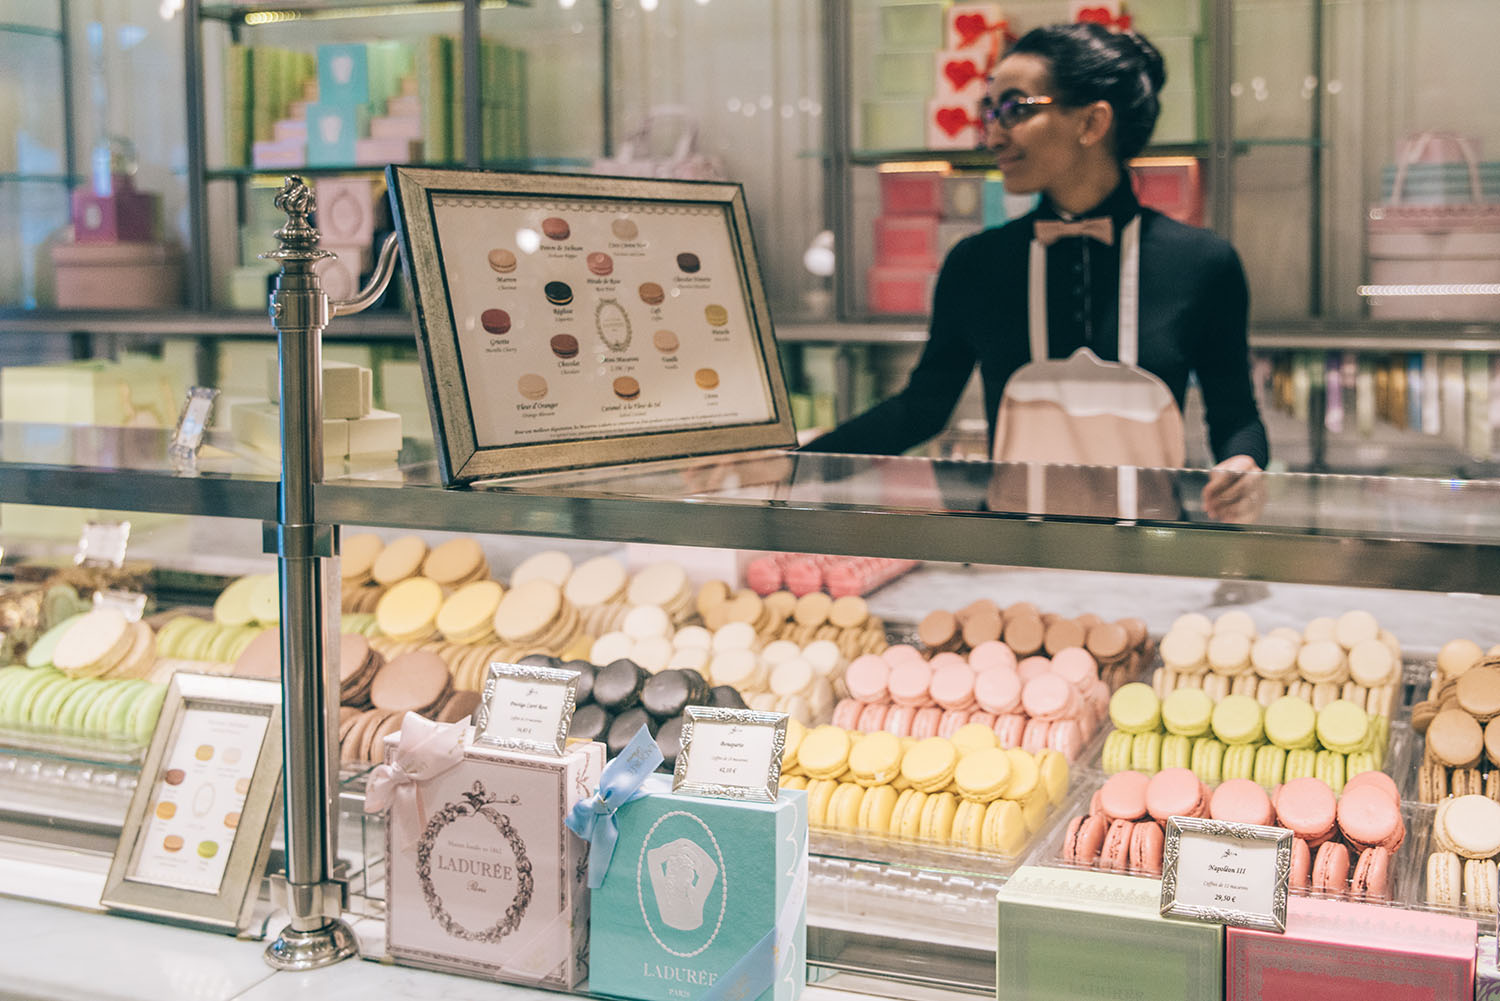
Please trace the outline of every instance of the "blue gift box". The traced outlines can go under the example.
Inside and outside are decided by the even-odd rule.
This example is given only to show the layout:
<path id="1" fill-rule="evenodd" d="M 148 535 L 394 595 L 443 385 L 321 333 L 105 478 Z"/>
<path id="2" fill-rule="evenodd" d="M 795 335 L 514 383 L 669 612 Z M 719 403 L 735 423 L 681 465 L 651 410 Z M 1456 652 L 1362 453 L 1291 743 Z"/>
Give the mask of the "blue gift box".
<path id="1" fill-rule="evenodd" d="M 325 103 L 348 105 L 360 104 L 371 101 L 368 50 L 364 44 L 325 44 L 317 46 L 318 100 Z"/>
<path id="2" fill-rule="evenodd" d="M 343 104 L 325 101 L 308 104 L 306 112 L 307 132 L 307 163 L 312 166 L 346 166 L 356 163 L 356 141 L 368 133 L 370 114 L 369 105 Z"/>
<path id="3" fill-rule="evenodd" d="M 590 925 L 590 991 L 650 1001 L 697 1001 L 710 996 L 739 1001 L 793 1001 L 800 996 L 806 975 L 807 806 L 805 792 L 783 789 L 776 803 L 743 803 L 655 792 L 623 805 L 616 814 L 620 834 L 604 884 L 593 892 Z"/>

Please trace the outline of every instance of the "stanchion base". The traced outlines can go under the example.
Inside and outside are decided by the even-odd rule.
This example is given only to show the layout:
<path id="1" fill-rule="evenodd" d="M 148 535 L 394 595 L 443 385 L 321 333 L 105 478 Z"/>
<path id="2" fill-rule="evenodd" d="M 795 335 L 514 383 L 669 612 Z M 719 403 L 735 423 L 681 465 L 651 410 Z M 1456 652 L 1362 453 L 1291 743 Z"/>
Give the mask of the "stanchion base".
<path id="1" fill-rule="evenodd" d="M 357 955 L 358 945 L 352 929 L 343 920 L 333 919 L 319 929 L 308 931 L 298 931 L 289 926 L 265 950 L 265 960 L 275 969 L 288 971 L 300 971 L 323 967 Z"/>

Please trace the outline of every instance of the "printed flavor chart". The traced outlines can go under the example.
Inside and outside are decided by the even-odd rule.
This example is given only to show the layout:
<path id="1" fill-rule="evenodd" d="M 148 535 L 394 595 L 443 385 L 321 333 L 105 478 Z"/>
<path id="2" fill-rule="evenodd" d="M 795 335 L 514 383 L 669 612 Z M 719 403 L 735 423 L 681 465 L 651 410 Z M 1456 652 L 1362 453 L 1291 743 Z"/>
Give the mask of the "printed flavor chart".
<path id="1" fill-rule="evenodd" d="M 153 792 L 150 812 L 128 878 L 197 892 L 218 893 L 269 719 L 265 714 L 190 707 L 185 711 Z"/>
<path id="2" fill-rule="evenodd" d="M 691 204 L 500 196 L 467 194 L 433 195 L 434 218 L 479 446 L 540 443 L 763 423 L 775 420 L 772 397 L 723 208 Z"/>

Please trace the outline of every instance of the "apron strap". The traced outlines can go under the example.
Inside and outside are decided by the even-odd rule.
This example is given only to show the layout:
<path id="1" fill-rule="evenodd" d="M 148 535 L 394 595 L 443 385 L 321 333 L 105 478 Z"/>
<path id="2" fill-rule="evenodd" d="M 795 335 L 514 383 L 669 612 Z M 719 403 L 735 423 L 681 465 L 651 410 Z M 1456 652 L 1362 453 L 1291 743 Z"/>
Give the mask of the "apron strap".
<path id="1" fill-rule="evenodd" d="M 1138 365 L 1139 309 L 1139 269 L 1141 218 L 1138 214 L 1122 229 L 1119 292 L 1118 329 L 1118 362 L 1128 365 Z M 1031 358 L 1034 362 L 1049 358 L 1046 247 L 1038 240 L 1032 239 L 1029 250 L 1028 285 L 1028 330 Z"/>

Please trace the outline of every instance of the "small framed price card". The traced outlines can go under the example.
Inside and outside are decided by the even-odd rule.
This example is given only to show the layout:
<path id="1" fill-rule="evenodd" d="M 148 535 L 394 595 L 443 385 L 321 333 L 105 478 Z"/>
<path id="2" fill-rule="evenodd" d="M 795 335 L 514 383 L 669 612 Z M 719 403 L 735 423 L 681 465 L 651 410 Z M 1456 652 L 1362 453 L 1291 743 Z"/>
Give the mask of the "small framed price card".
<path id="1" fill-rule="evenodd" d="M 230 933 L 247 928 L 265 869 L 279 812 L 282 756 L 281 729 L 281 686 L 276 682 L 178 673 L 172 678 L 122 829 L 100 902 L 106 907 Z"/>
<path id="2" fill-rule="evenodd" d="M 690 706 L 685 709 L 680 750 L 675 763 L 673 791 L 692 795 L 748 801 L 775 802 L 779 791 L 780 772 L 788 719 L 786 714 L 733 709 Z"/>
<path id="3" fill-rule="evenodd" d="M 1161 909 L 1163 915 L 1284 933 L 1293 835 L 1285 828 L 1174 816 L 1166 824 Z"/>
<path id="4" fill-rule="evenodd" d="M 491 664 L 475 719 L 475 743 L 504 748 L 559 756 L 563 754 L 575 707 L 579 672 L 565 669 L 495 662 Z"/>
<path id="5" fill-rule="evenodd" d="M 741 186 L 737 184 L 436 169 L 392 165 L 387 172 L 396 229 L 417 305 L 418 345 L 428 389 L 440 468 L 446 485 L 519 474 L 788 447 L 796 438 Z"/>

